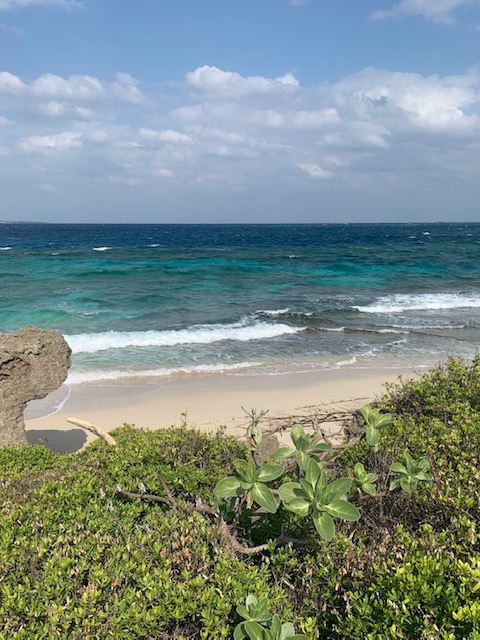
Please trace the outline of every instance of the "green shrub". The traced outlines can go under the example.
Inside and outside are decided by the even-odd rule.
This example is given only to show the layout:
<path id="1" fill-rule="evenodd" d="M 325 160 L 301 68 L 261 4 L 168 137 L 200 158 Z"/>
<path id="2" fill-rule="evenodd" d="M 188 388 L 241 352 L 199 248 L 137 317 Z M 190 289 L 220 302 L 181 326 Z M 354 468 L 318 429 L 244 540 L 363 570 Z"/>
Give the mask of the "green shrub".
<path id="1" fill-rule="evenodd" d="M 232 551 L 220 533 L 216 519 L 194 511 L 197 499 L 214 506 L 213 490 L 222 478 L 244 472 L 251 453 L 246 446 L 222 434 L 207 436 L 184 428 L 144 432 L 125 426 L 113 433 L 120 446 L 112 449 L 99 440 L 78 454 L 60 456 L 40 446 L 0 449 L 0 640 L 138 638 L 173 639 L 230 638 L 241 621 L 236 610 L 251 596 L 266 602 L 275 633 L 291 632 L 292 626 L 310 639 L 480 639 L 480 541 L 478 524 L 480 499 L 480 359 L 468 363 L 453 358 L 419 378 L 392 384 L 374 409 L 391 414 L 391 424 L 382 425 L 380 439 L 371 447 L 364 439 L 343 451 L 313 451 L 316 442 L 296 439 L 310 459 L 319 456 L 324 466 L 321 487 L 344 477 L 335 500 L 353 502 L 361 517 L 357 522 L 338 519 L 336 535 L 328 542 L 317 535 L 314 521 L 283 509 L 252 520 L 248 530 L 239 525 L 236 535 L 251 545 L 277 536 L 284 530 L 308 543 L 300 547 L 269 545 L 266 552 L 248 557 Z M 388 491 L 392 479 L 420 475 L 432 475 L 433 483 L 419 482 L 416 492 Z M 306 480 L 294 484 L 293 500 L 311 491 Z M 149 502 L 127 494 L 158 495 L 164 502 Z M 260 633 L 254 624 L 245 633 Z M 311 468 L 309 485 L 316 487 Z M 173 510 L 170 497 L 179 508 Z"/>

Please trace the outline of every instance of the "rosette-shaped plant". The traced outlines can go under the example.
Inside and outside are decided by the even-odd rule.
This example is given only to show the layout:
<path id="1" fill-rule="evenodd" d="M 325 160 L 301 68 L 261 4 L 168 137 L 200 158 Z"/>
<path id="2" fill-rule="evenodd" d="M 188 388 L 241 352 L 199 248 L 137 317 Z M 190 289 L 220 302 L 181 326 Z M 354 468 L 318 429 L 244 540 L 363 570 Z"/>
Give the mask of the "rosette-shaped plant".
<path id="1" fill-rule="evenodd" d="M 221 480 L 215 487 L 215 495 L 220 498 L 240 497 L 245 496 L 247 508 L 251 508 L 254 502 L 270 513 L 275 513 L 277 509 L 278 505 L 272 490 L 265 483 L 273 481 L 277 479 L 284 473 L 284 469 L 281 465 L 275 464 L 268 464 L 261 466 L 256 466 L 253 460 L 235 460 L 233 464 L 239 476 L 230 476 Z"/>
<path id="2" fill-rule="evenodd" d="M 279 448 L 275 453 L 275 459 L 280 460 L 294 457 L 299 468 L 305 472 L 310 459 L 320 460 L 318 456 L 322 453 L 331 449 L 331 445 L 325 442 L 319 442 L 317 434 L 310 434 L 306 433 L 301 425 L 297 424 L 292 427 L 290 436 L 295 448 L 285 447 Z"/>
<path id="3" fill-rule="evenodd" d="M 335 527 L 334 518 L 350 521 L 356 521 L 360 518 L 360 514 L 356 507 L 348 501 L 346 496 L 352 485 L 352 480 L 346 477 L 337 479 L 329 482 L 327 475 L 318 462 L 311 458 L 307 465 L 305 477 L 298 482 L 285 483 L 279 487 L 278 492 L 284 504 L 285 508 L 303 517 L 311 517 L 318 532 L 327 542 L 332 539 L 335 533 Z"/>

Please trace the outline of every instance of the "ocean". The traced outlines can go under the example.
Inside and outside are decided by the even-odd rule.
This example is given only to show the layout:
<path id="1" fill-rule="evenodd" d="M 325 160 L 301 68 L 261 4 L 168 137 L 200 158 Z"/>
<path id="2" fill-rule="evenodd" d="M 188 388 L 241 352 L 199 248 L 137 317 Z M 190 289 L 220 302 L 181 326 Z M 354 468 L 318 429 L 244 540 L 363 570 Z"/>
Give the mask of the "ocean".
<path id="1" fill-rule="evenodd" d="M 277 374 L 346 367 L 377 367 L 428 366 L 452 354 L 469 358 L 478 353 L 480 342 L 480 223 L 212 225 L 130 224 L 4 224 L 0 225 L 0 331 L 11 332 L 29 324 L 62 332 L 73 350 L 73 361 L 67 384 L 223 372 L 228 375 Z"/>

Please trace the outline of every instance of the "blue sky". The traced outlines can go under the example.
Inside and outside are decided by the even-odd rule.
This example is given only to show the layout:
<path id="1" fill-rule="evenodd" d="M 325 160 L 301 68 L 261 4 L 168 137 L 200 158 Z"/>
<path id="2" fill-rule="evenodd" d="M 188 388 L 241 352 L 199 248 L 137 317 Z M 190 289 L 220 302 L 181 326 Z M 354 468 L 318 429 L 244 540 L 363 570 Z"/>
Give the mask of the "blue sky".
<path id="1" fill-rule="evenodd" d="M 223 222 L 480 221 L 480 0 L 121 0 L 0 0 L 0 220 L 32 220 L 62 222 Z"/>

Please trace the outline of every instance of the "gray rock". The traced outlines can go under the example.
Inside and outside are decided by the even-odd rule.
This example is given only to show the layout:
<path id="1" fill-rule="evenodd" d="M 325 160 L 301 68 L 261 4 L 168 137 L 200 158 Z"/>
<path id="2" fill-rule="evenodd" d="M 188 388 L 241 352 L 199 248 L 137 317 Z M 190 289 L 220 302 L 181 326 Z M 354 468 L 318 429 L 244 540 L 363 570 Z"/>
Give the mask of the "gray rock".
<path id="1" fill-rule="evenodd" d="M 0 446 L 27 444 L 24 420 L 24 410 L 29 401 L 42 398 L 59 387 L 66 379 L 71 360 L 71 350 L 64 338 L 59 332 L 29 326 L 12 334 L 0 333 Z"/>

